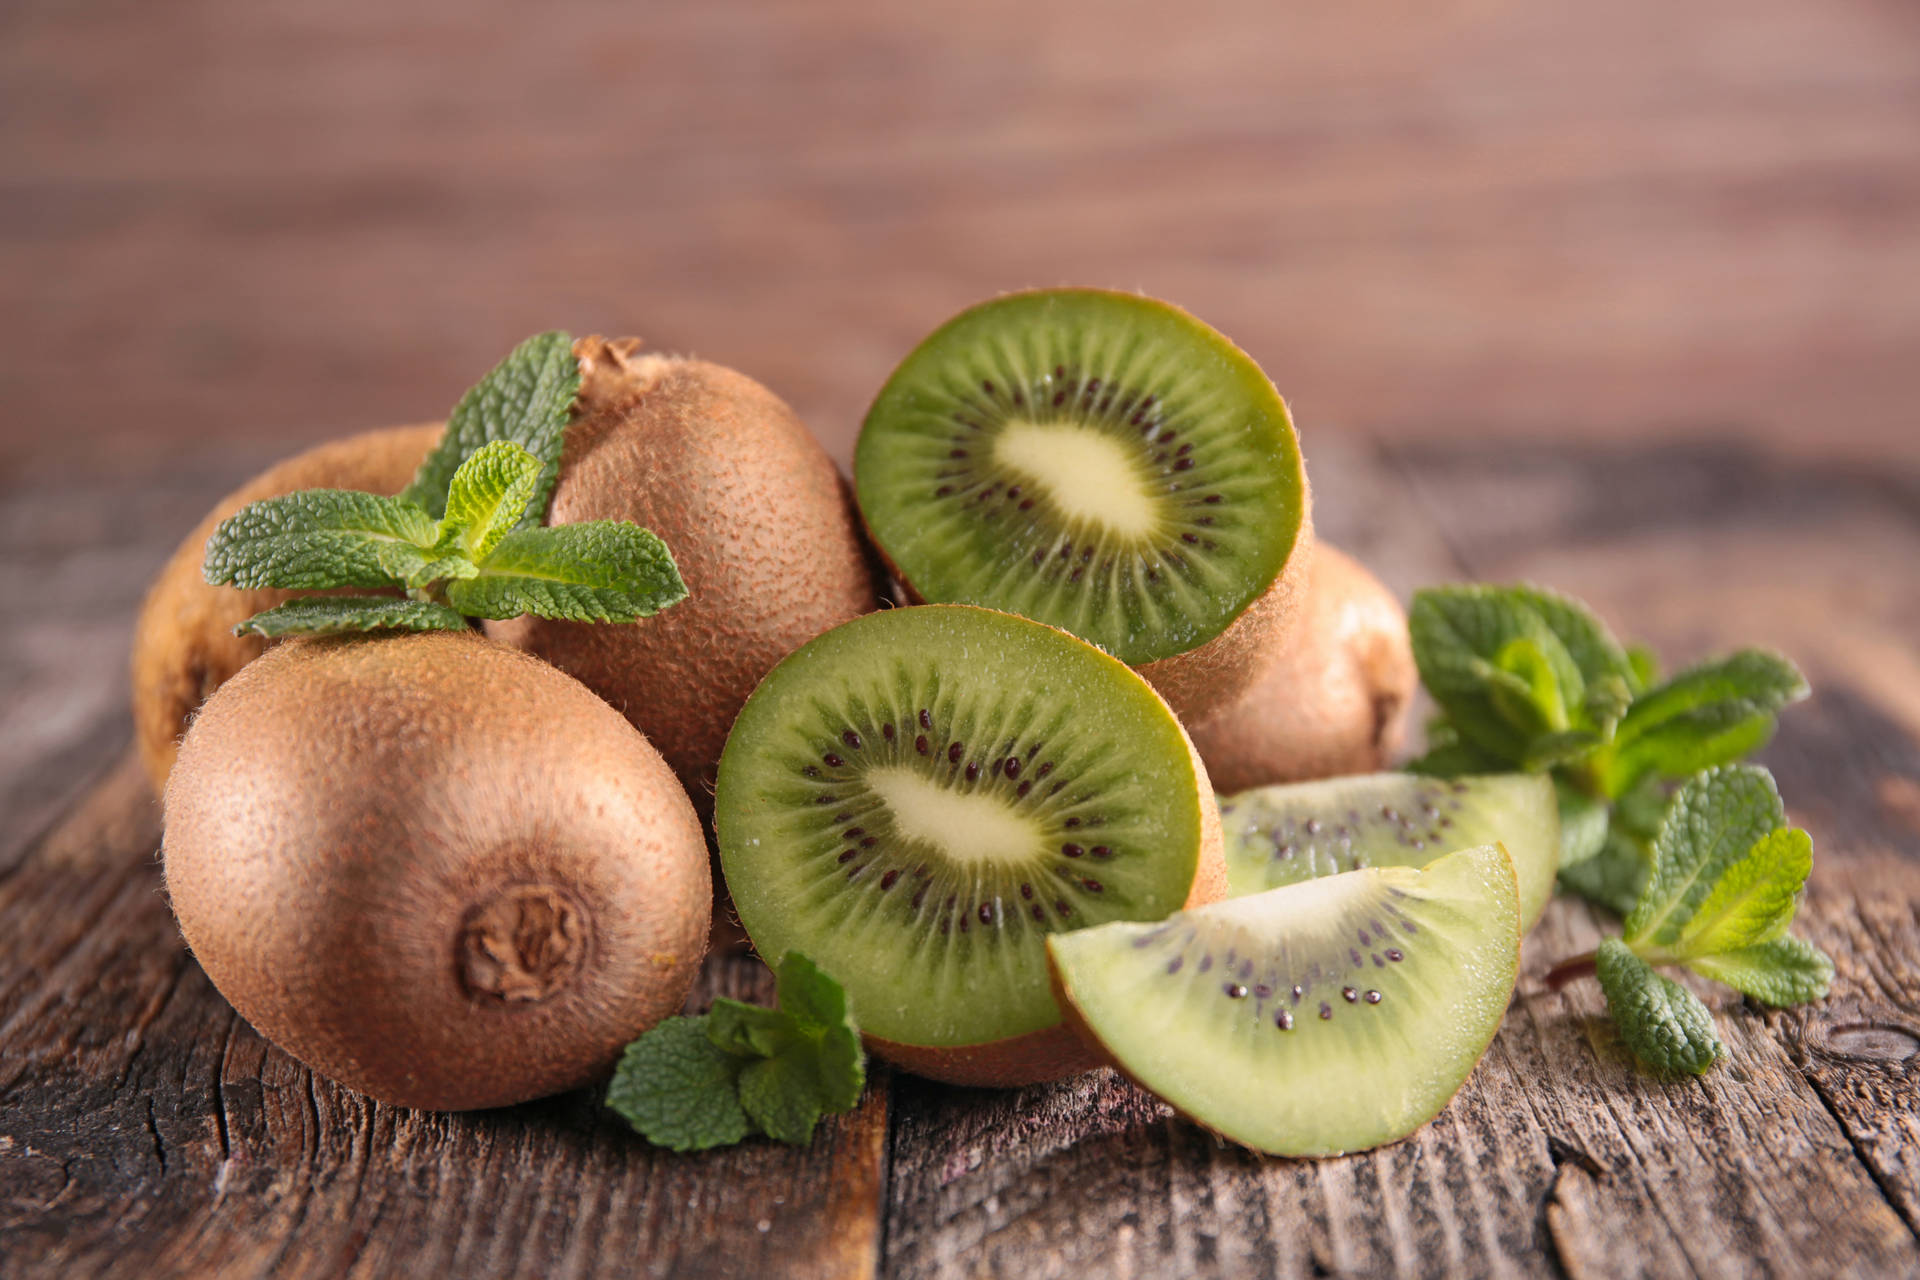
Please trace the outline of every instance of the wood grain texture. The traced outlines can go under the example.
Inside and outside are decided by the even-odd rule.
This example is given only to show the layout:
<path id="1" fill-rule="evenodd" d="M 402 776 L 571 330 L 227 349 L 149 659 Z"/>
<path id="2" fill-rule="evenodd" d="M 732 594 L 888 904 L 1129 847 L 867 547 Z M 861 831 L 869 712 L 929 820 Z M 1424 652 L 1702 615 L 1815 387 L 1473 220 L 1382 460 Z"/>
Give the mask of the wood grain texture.
<path id="1" fill-rule="evenodd" d="M 530 10 L 507 0 L 103 2 L 17 0 L 0 10 L 0 353 L 0 453 L 87 466 L 143 466 L 181 441 L 280 440 L 283 453 L 325 435 L 442 415 L 471 379 L 530 331 L 627 332 L 744 369 L 793 403 L 842 459 L 869 399 L 895 360 L 949 313 L 1001 289 L 1066 282 L 1141 288 L 1179 301 L 1232 334 L 1272 371 L 1306 423 L 1348 423 L 1394 439 L 1488 435 L 1659 439 L 1740 428 L 1802 452 L 1919 452 L 1911 426 L 1920 317 L 1920 18 L 1904 0 L 1621 0 L 1430 0 L 1357 6 L 999 0 L 628 6 L 579 0 Z"/>

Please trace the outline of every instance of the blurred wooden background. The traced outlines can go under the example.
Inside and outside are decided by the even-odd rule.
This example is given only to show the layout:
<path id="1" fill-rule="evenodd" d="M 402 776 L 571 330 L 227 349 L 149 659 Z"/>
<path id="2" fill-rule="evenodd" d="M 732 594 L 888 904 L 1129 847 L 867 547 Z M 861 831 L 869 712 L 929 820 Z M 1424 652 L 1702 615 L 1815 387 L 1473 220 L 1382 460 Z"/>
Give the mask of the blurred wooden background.
<path id="1" fill-rule="evenodd" d="M 1308 437 L 1350 426 L 1383 438 L 1547 434 L 1583 440 L 1736 434 L 1801 454 L 1920 458 L 1920 8 L 1903 0 L 1445 0 L 1309 6 L 1258 0 L 1089 3 L 509 3 L 505 1 L 10 0 L 0 8 L 0 458 L 7 468 L 150 466 L 153 454 L 206 449 L 202 466 L 223 472 L 331 433 L 435 415 L 514 341 L 541 327 L 628 332 L 742 367 L 787 396 L 843 459 L 867 401 L 897 357 L 951 310 L 1001 289 L 1068 282 L 1140 288 L 1182 302 L 1247 346 L 1295 403 Z"/>

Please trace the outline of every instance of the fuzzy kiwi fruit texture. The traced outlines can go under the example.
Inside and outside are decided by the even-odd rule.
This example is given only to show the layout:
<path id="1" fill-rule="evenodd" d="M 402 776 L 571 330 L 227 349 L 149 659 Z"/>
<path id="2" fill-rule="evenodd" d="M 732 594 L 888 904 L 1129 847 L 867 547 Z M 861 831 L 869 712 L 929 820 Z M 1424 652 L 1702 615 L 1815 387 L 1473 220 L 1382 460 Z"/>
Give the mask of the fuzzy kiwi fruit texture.
<path id="1" fill-rule="evenodd" d="M 742 923 L 764 958 L 800 950 L 843 983 L 872 1049 L 926 1076 L 965 1084 L 1015 1084 L 1063 1076 L 1095 1064 L 1085 1047 L 1063 1028 L 1049 987 L 1045 940 L 1059 933 L 1117 920 L 1152 920 L 1224 893 L 1217 813 L 1203 767 L 1170 709 L 1139 676 L 1114 658 L 1059 630 L 1004 613 L 962 606 L 917 606 L 874 613 L 828 632 L 786 658 L 755 691 L 734 726 L 719 769 L 716 816 L 720 861 Z"/>
<path id="2" fill-rule="evenodd" d="M 1248 683 L 1265 649 L 1287 630 L 1301 588 L 1311 531 L 1305 473 L 1287 406 L 1259 366 L 1222 335 L 1170 304 L 1126 293 L 1072 289 L 1012 294 L 970 308 L 935 331 L 896 368 L 868 413 L 855 452 L 855 486 L 861 512 L 880 551 L 915 599 L 984 605 L 1067 629 L 1140 669 L 1183 718 L 1195 718 L 1233 698 Z"/>
<path id="3" fill-rule="evenodd" d="M 1247 1146 L 1278 1155 L 1329 1155 L 1366 1149 L 1403 1138 L 1438 1113 L 1466 1079 L 1497 1031 L 1517 978 L 1520 929 L 1516 880 L 1505 851 L 1490 844 L 1445 855 L 1424 868 L 1378 867 L 1311 880 L 1187 911 L 1157 924 L 1116 924 L 1054 937 L 1048 943 L 1063 1004 L 1072 1020 L 1125 1072 L 1194 1121 Z"/>
<path id="4" fill-rule="evenodd" d="M 661 756 L 618 713 L 552 667 L 466 632 L 286 640 L 216 690 L 189 729 L 166 787 L 163 859 L 167 890 L 186 941 L 217 989 L 260 1033 L 316 1070 L 387 1103 L 447 1110 L 505 1105 L 581 1086 L 608 1072 L 629 1040 L 683 1006 L 704 952 L 712 896 L 706 843 L 691 804 Z"/>
<path id="5" fill-rule="evenodd" d="M 1522 929 L 1531 928 L 1552 895 L 1559 864 L 1559 812 L 1552 779 L 1545 774 L 1502 774 L 1443 779 L 1404 773 L 1383 773 L 1253 789 L 1220 800 L 1231 892 L 1238 896 L 1314 878 L 1377 866 L 1421 866 L 1446 851 L 1499 841 L 1511 857 L 1517 879 Z"/>

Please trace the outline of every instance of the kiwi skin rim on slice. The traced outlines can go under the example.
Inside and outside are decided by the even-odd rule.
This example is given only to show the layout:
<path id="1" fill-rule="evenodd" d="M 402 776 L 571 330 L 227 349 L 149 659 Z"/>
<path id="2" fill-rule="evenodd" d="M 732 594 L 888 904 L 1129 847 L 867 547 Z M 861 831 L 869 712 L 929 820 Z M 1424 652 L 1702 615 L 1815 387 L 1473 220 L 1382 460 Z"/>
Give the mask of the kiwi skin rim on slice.
<path id="1" fill-rule="evenodd" d="M 965 1044 L 933 1045 L 906 1043 L 862 1031 L 870 1052 L 918 1075 L 951 1084 L 985 1087 L 1010 1087 L 1061 1079 L 1097 1067 L 1101 1062 L 1086 1041 L 1061 1024 L 1056 1007 L 1053 1023 L 1000 1039 Z M 1223 832 L 1216 802 L 1201 759 L 1163 699 L 1122 662 L 1066 631 L 1000 611 L 965 605 L 912 606 L 906 612 L 933 610 L 997 618 L 1022 628 L 1037 628 L 1060 638 L 1099 664 L 1106 664 L 1138 690 L 1141 699 L 1160 706 L 1165 726 L 1178 734 L 1193 770 L 1198 828 L 1192 876 L 1178 910 L 1224 900 L 1228 895 Z M 732 825 L 726 791 L 736 775 L 734 763 L 723 758 L 717 818 L 723 829 Z M 805 940 L 762 937 L 753 944 L 769 962 L 779 959 L 761 948 L 792 945 L 806 951 Z M 794 654 L 799 658 L 827 640 L 823 636 Z M 762 681 L 762 687 L 779 678 L 785 663 Z M 860 626 L 860 619 L 834 630 Z M 723 838 L 722 863 L 728 861 Z"/>
<path id="2" fill-rule="evenodd" d="M 1264 380 L 1294 441 L 1290 459 L 1298 494 L 1299 520 L 1293 543 L 1275 578 L 1220 631 L 1196 647 L 1137 665 L 1135 669 L 1159 692 L 1183 722 L 1198 722 L 1240 697 L 1253 683 L 1271 653 L 1286 644 L 1304 610 L 1315 538 L 1311 489 L 1290 410 L 1254 360 L 1229 339 L 1177 305 L 1119 289 L 1066 288 L 1013 291 L 974 305 L 943 323 L 913 348 L 915 353 L 938 339 L 945 331 L 983 307 L 1015 299 L 1047 295 L 1113 299 L 1163 308 L 1241 359 Z M 863 506 L 860 515 L 868 537 L 907 604 L 930 603 L 893 556 Z M 860 450 L 855 447 L 855 492 L 860 488 Z M 884 385 L 875 405 L 889 389 Z"/>
<path id="3" fill-rule="evenodd" d="M 1245 1146 L 1241 1141 L 1183 1110 L 1171 1100 L 1162 1097 L 1135 1075 L 1112 1053 L 1081 1014 L 1068 992 L 1060 967 L 1049 950 L 1049 975 L 1055 1000 L 1062 1012 L 1062 1025 L 1083 1039 L 1099 1065 L 1110 1067 L 1147 1093 L 1159 1099 L 1189 1123 L 1237 1146 Z M 1443 1112 L 1476 1070 L 1504 1022 L 1504 1014 L 1493 1026 L 1474 1063 L 1453 1091 L 1434 1110 L 1429 1119 L 1399 1138 L 1370 1147 L 1352 1149 L 1338 1154 L 1354 1154 L 1360 1150 L 1374 1150 L 1405 1140 Z M 1525 932 L 1517 929 L 1514 953 L 1516 984 Z M 1510 875 L 1514 875 L 1515 904 L 1518 900 L 1518 880 L 1504 846 L 1497 843 Z"/>

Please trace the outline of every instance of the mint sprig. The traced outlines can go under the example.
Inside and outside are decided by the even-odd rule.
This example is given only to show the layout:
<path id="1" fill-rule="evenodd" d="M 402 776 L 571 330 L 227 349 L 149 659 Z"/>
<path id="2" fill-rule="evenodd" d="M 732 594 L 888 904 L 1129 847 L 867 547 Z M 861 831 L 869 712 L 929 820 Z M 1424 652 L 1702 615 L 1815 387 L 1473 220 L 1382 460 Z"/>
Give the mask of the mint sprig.
<path id="1" fill-rule="evenodd" d="M 583 622 L 622 623 L 645 618 L 685 598 L 687 591 L 668 548 L 654 534 L 628 522 L 601 521 L 550 528 L 541 524 L 557 470 L 567 418 L 580 381 L 568 335 L 550 332 L 526 341 L 463 398 L 440 441 L 405 492 L 396 498 L 342 490 L 309 490 L 253 503 L 222 523 L 207 544 L 202 574 L 210 584 L 256 589 L 395 588 L 406 598 L 374 596 L 298 600 L 256 616 L 235 629 L 267 636 L 332 631 L 459 629 L 471 618 L 503 619 L 525 614 Z"/>
<path id="2" fill-rule="evenodd" d="M 1787 658 L 1753 648 L 1692 667 L 1660 683 L 1657 661 L 1645 647 L 1624 647 L 1589 609 L 1570 597 L 1532 586 L 1455 585 L 1422 590 L 1415 595 L 1409 621 L 1413 651 L 1423 682 L 1442 710 L 1428 730 L 1429 751 L 1408 767 L 1440 776 L 1519 770 L 1553 773 L 1559 797 L 1562 823 L 1562 887 L 1616 905 L 1624 884 L 1633 895 L 1673 785 L 1699 771 L 1743 759 L 1770 739 L 1780 709 L 1808 694 L 1804 678 Z"/>
<path id="3" fill-rule="evenodd" d="M 1622 1038 L 1638 1059 L 1657 1071 L 1702 1073 L 1724 1054 L 1705 1006 L 1685 988 L 1655 973 L 1656 966 L 1684 966 L 1772 1005 L 1787 1005 L 1824 998 L 1834 975 L 1831 961 L 1815 945 L 1786 936 L 1811 870 L 1812 844 L 1806 831 L 1786 826 L 1784 809 L 1771 774 L 1757 766 L 1731 765 L 1704 771 L 1680 787 L 1652 843 L 1652 861 L 1619 937 L 1606 939 L 1595 953 L 1563 963 L 1547 976 L 1551 987 L 1590 971 L 1598 977 Z"/>
<path id="4" fill-rule="evenodd" d="M 821 1115 L 852 1109 L 865 1086 L 865 1058 L 842 986 L 798 952 L 786 955 L 777 969 L 777 1009 L 721 998 L 703 1015 L 669 1019 L 628 1045 L 609 1089 L 606 1102 L 651 1142 L 681 1152 L 734 1144 L 756 1132 L 795 1146 L 810 1141 Z"/>

